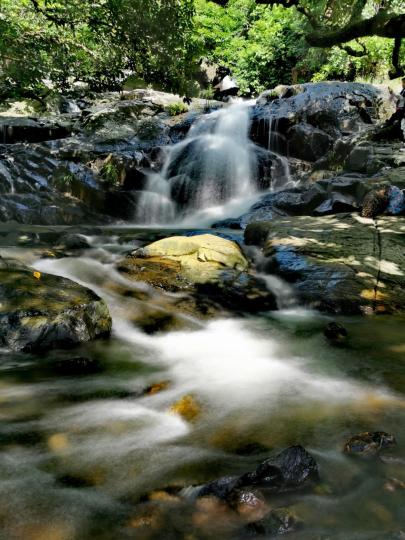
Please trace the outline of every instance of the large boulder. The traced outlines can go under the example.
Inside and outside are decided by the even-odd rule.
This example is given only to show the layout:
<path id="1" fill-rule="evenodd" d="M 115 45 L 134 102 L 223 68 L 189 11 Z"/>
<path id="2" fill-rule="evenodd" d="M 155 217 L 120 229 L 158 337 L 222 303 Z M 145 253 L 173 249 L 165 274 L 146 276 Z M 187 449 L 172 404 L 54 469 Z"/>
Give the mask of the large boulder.
<path id="1" fill-rule="evenodd" d="M 373 220 L 362 218 L 355 214 L 340 214 L 340 216 L 283 218 L 266 223 L 252 223 L 247 227 L 245 238 L 248 243 L 262 245 L 267 262 L 267 270 L 277 274 L 295 285 L 296 290 L 301 299 L 307 306 L 334 313 L 356 314 L 361 313 L 392 313 L 405 311 L 405 276 L 403 269 L 405 264 L 404 243 L 404 233 L 405 219 L 400 217 L 382 217 L 378 219 L 378 228 Z"/>
<path id="2" fill-rule="evenodd" d="M 332 146 L 332 137 L 322 130 L 307 123 L 301 123 L 294 126 L 288 131 L 288 154 L 293 157 L 308 161 L 315 161 L 325 155 Z"/>
<path id="3" fill-rule="evenodd" d="M 275 301 L 273 296 L 262 281 L 248 272 L 249 263 L 238 245 L 230 240 L 210 234 L 170 237 L 153 243 L 132 253 L 124 260 L 119 263 L 118 268 L 132 279 L 144 281 L 156 288 L 172 292 L 184 291 L 200 297 L 207 297 L 226 308 L 242 311 L 256 311 L 275 308 Z"/>
<path id="4" fill-rule="evenodd" d="M 91 340 L 109 334 L 112 324 L 107 305 L 92 291 L 68 279 L 38 272 L 14 260 L 0 258 L 0 346 L 17 351 L 32 351 L 64 346 L 70 346 Z"/>
<path id="5" fill-rule="evenodd" d="M 342 137 L 360 132 L 378 120 L 387 118 L 393 111 L 388 89 L 367 84 L 339 82 L 323 82 L 289 86 L 281 86 L 263 93 L 258 99 L 252 115 L 252 139 L 266 147 L 270 146 L 275 133 L 287 138 L 287 144 L 294 155 L 310 162 L 320 158 L 328 152 L 332 143 Z"/>

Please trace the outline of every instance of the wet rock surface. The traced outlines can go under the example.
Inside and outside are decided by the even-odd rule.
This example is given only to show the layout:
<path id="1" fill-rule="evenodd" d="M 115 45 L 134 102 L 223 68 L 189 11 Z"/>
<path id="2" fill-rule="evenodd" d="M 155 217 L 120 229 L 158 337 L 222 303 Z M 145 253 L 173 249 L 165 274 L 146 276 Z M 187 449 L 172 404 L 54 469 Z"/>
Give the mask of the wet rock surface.
<path id="1" fill-rule="evenodd" d="M 170 237 L 146 246 L 134 252 L 118 264 L 118 269 L 132 279 L 143 281 L 155 287 L 171 292 L 186 292 L 194 295 L 198 298 L 205 298 L 224 307 L 238 311 L 257 311 L 275 308 L 275 299 L 261 280 L 248 273 L 249 263 L 238 245 L 234 242 L 211 234 L 186 237 Z"/>
<path id="2" fill-rule="evenodd" d="M 364 432 L 350 438 L 344 447 L 345 453 L 364 456 L 368 457 L 377 455 L 381 451 L 395 446 L 396 442 L 395 437 L 391 434 L 384 432 Z"/>
<path id="3" fill-rule="evenodd" d="M 15 221 L 19 223 L 52 225 L 57 224 L 109 223 L 114 219 L 129 220 L 133 219 L 139 196 L 145 184 L 145 171 L 152 171 L 162 165 L 159 149 L 184 137 L 194 120 L 206 110 L 206 101 L 194 100 L 188 112 L 171 116 L 170 107 L 180 102 L 180 96 L 145 90 L 128 92 L 91 95 L 85 100 L 68 100 L 63 97 L 41 116 L 0 116 L 0 222 Z M 213 107 L 222 105 L 213 103 Z"/>
<path id="4" fill-rule="evenodd" d="M 301 446 L 293 446 L 284 450 L 275 456 L 268 459 L 259 464 L 255 470 L 237 477 L 230 476 L 219 479 L 205 485 L 198 489 L 197 493 L 197 497 L 213 496 L 226 500 L 234 496 L 236 490 L 249 487 L 265 489 L 271 492 L 278 493 L 293 490 L 302 489 L 319 479 L 318 465 L 312 456 Z"/>
<path id="5" fill-rule="evenodd" d="M 249 224 L 245 234 L 246 239 L 252 243 L 262 243 L 267 261 L 267 270 L 281 276 L 293 284 L 303 303 L 311 307 L 334 313 L 388 313 L 403 312 L 405 303 L 404 288 L 404 218 L 388 217 L 380 217 L 375 225 L 374 221 L 361 218 L 355 214 L 342 214 L 323 218 L 299 217 L 275 220 L 266 224 Z M 268 232 L 266 240 L 264 240 L 266 227 Z"/>
<path id="6" fill-rule="evenodd" d="M 54 347 L 64 347 L 78 344 L 109 334 L 112 322 L 106 304 L 92 291 L 68 279 L 41 273 L 13 260 L 0 258 L 0 345 L 15 351 L 45 350 Z"/>
<path id="7" fill-rule="evenodd" d="M 275 130 L 287 137 L 287 147 L 290 146 L 293 155 L 312 161 L 318 159 L 328 151 L 332 142 L 340 137 L 355 133 L 368 126 L 380 118 L 386 119 L 392 110 L 387 89 L 379 88 L 368 84 L 336 82 L 332 83 L 321 83 L 296 85 L 292 86 L 280 86 L 263 93 L 259 98 L 253 114 L 252 138 L 267 147 L 270 132 Z M 306 148 L 306 155 L 301 151 Z"/>

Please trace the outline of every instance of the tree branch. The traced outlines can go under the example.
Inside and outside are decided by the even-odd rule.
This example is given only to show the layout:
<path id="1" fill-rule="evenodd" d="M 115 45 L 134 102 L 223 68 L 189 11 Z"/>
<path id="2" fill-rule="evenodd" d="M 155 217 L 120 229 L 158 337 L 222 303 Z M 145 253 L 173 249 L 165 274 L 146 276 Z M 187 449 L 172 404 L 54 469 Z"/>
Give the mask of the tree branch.
<path id="1" fill-rule="evenodd" d="M 404 67 L 400 62 L 400 51 L 402 43 L 402 38 L 396 38 L 394 44 L 392 56 L 392 64 L 394 69 L 389 72 L 390 79 L 395 79 L 395 78 L 403 76 L 405 72 Z"/>
<path id="2" fill-rule="evenodd" d="M 390 15 L 385 11 L 381 11 L 371 18 L 350 23 L 342 28 L 323 31 L 315 31 L 307 35 L 307 40 L 310 45 L 316 47 L 329 47 L 347 42 L 359 38 L 374 35 L 393 39 L 405 37 L 405 14 L 397 15 Z"/>

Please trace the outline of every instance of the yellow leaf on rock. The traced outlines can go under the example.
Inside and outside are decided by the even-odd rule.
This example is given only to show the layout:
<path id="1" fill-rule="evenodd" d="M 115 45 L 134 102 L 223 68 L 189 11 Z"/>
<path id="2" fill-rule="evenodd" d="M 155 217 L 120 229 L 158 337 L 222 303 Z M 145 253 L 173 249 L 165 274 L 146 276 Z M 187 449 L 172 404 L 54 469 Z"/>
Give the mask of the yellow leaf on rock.
<path id="1" fill-rule="evenodd" d="M 39 280 L 41 277 L 41 273 L 38 271 L 34 271 L 33 276 L 37 279 Z"/>

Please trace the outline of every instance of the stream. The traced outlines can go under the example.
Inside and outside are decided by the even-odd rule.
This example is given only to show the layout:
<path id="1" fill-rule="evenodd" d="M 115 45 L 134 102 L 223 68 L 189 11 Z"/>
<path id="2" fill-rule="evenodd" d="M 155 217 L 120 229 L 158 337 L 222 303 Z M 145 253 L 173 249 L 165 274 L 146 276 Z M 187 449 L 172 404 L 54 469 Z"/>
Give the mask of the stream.
<path id="1" fill-rule="evenodd" d="M 293 445 L 303 445 L 318 463 L 320 480 L 309 489 L 266 494 L 265 506 L 270 512 L 286 511 L 295 524 L 287 537 L 293 540 L 400 540 L 405 538 L 404 490 L 405 486 L 405 345 L 403 316 L 332 317 L 301 307 L 291 284 L 266 272 L 266 262 L 258 248 L 243 246 L 243 231 L 209 227 L 216 221 L 242 215 L 264 194 L 296 186 L 288 157 L 274 117 L 268 121 L 268 145 L 260 146 L 250 140 L 250 103 L 237 103 L 197 118 L 185 138 L 165 148 L 162 167 L 146 171 L 144 189 L 136 187 L 133 221 L 129 224 L 72 226 L 0 224 L 0 255 L 24 262 L 38 272 L 64 276 L 93 290 L 106 301 L 113 320 L 112 337 L 92 341 L 68 350 L 57 349 L 41 354 L 0 351 L 0 540 L 243 540 L 257 536 L 270 539 L 276 536 L 250 528 L 242 516 L 219 502 L 194 500 L 195 487 L 228 475 L 241 475 L 254 470 L 262 461 Z M 187 293 L 170 293 L 130 279 L 117 271 L 117 262 L 135 249 L 171 235 L 217 234 L 241 244 L 255 271 L 276 298 L 278 310 L 243 316 L 220 311 L 210 318 L 177 307 L 183 299 L 187 306 Z M 398 444 L 368 459 L 343 453 L 344 444 L 357 433 L 382 431 L 394 434 Z M 342 323 L 348 332 L 348 339 L 338 346 L 327 341 L 323 331 L 332 320 Z M 88 247 L 67 249 L 59 239 L 71 233 L 84 235 Z M 186 414 L 178 413 L 187 404 Z"/>
<path id="2" fill-rule="evenodd" d="M 302 524 L 289 539 L 401 539 L 404 515 L 402 490 L 390 489 L 390 478 L 405 482 L 405 408 L 404 319 L 392 317 L 338 319 L 348 328 L 349 339 L 343 347 L 331 347 L 322 334 L 329 317 L 294 305 L 289 287 L 276 278 L 269 281 L 284 309 L 245 318 L 219 318 L 204 322 L 187 315 L 181 328 L 159 333 L 145 333 L 133 321 L 133 312 L 142 308 L 147 293 L 149 303 L 166 298 L 165 309 L 170 310 L 171 295 L 150 290 L 145 284 L 129 281 L 114 269 L 115 262 L 130 250 L 172 233 L 187 234 L 187 230 L 150 229 L 135 227 L 86 228 L 85 233 L 91 247 L 78 255 L 59 258 L 47 256 L 66 227 L 20 227 L 1 225 L 0 236 L 2 254 L 23 260 L 40 271 L 65 276 L 92 288 L 107 301 L 113 320 L 112 339 L 89 343 L 68 351 L 56 350 L 41 356 L 1 352 L 0 377 L 1 415 L 0 438 L 0 540 L 102 540 L 139 538 L 180 539 L 248 539 L 217 512 L 204 522 L 191 502 L 174 497 L 154 522 L 143 528 L 138 514 L 146 495 L 173 486 L 185 487 L 200 484 L 227 474 L 240 474 L 251 469 L 268 456 L 292 444 L 302 444 L 319 463 L 321 482 L 313 491 L 278 495 L 271 500 L 272 507 L 288 507 Z M 384 460 L 354 458 L 341 452 L 346 439 L 358 432 L 379 430 L 395 434 L 399 444 L 384 453 Z M 185 395 L 192 395 L 200 409 L 197 421 L 189 422 L 169 409 Z M 79 375 L 65 367 L 77 356 L 88 359 L 90 369 Z M 160 384 L 160 392 L 145 391 Z"/>

